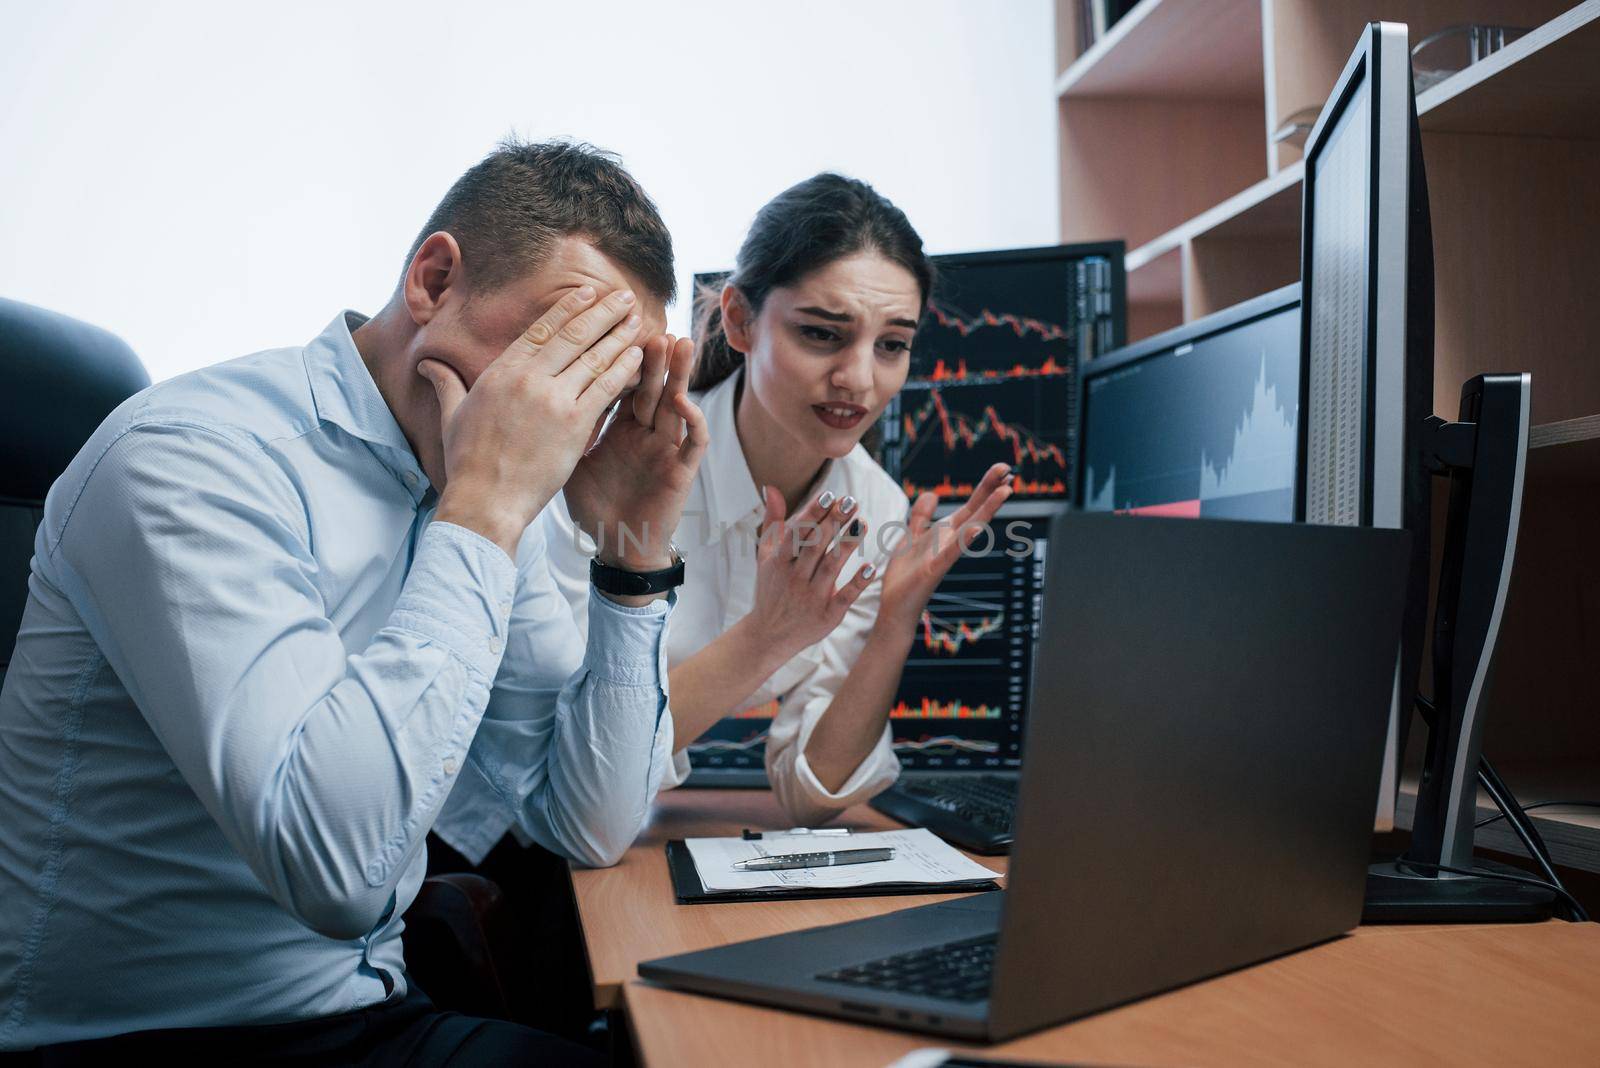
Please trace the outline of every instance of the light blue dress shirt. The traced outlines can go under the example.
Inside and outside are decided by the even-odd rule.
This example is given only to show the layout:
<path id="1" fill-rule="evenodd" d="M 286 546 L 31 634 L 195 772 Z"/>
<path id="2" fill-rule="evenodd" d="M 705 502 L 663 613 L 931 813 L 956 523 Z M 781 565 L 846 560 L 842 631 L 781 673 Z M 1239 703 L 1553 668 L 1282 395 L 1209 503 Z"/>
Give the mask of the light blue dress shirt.
<path id="1" fill-rule="evenodd" d="M 586 646 L 547 568 L 543 523 L 528 528 L 515 559 L 462 526 L 431 522 L 435 495 L 350 337 L 362 317 L 345 312 L 307 347 L 265 352 L 167 381 L 132 398 L 109 417 L 50 491 L 37 538 L 24 620 L 0 700 L 0 1050 L 148 1029 L 266 1023 L 338 1014 L 406 993 L 400 919 L 423 879 L 429 828 L 476 860 L 510 828 L 586 864 L 614 863 L 641 827 L 672 748 L 664 659 L 667 602 L 631 609 L 594 595 Z"/>

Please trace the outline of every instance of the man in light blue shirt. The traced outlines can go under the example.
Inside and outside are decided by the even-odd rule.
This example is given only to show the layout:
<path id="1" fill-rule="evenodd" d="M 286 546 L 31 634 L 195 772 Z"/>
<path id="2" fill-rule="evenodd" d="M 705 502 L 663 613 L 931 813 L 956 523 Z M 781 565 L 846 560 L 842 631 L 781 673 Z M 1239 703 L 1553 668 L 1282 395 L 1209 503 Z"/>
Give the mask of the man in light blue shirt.
<path id="1" fill-rule="evenodd" d="M 438 1013 L 408 985 L 398 934 L 425 871 L 424 839 L 431 828 L 468 856 L 479 856 L 509 828 L 585 864 L 613 864 L 639 830 L 672 747 L 663 656 L 668 600 L 593 594 L 587 646 L 546 568 L 540 509 L 563 485 L 590 524 L 628 524 L 609 564 L 633 572 L 658 572 L 705 444 L 704 420 L 684 395 L 689 348 L 659 335 L 673 283 L 670 240 L 648 198 L 614 160 L 579 145 L 505 145 L 459 179 L 422 232 L 392 301 L 371 321 L 346 311 L 306 347 L 263 352 L 153 386 L 116 409 L 52 488 L 37 536 L 27 608 L 0 701 L 0 1050 L 102 1040 L 91 1053 L 170 1050 L 209 1060 L 243 1048 L 345 1062 L 572 1054 L 530 1030 Z M 143 1032 L 144 1046 L 115 1045 L 127 1032 Z"/>

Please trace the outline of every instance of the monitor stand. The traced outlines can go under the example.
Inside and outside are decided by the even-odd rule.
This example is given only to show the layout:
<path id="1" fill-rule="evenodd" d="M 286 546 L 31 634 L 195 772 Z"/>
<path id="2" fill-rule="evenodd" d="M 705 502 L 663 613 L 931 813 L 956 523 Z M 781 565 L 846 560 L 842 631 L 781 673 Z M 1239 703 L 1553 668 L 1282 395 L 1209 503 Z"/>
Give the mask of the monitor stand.
<path id="1" fill-rule="evenodd" d="M 1556 893 L 1541 887 L 1448 873 L 1434 873 L 1407 866 L 1404 857 L 1373 863 L 1368 872 L 1366 896 L 1361 922 L 1365 924 L 1391 923 L 1396 924 L 1425 923 L 1432 924 L 1535 922 L 1551 919 L 1556 909 Z M 1526 870 L 1478 858 L 1472 862 L 1472 867 L 1521 878 L 1534 877 Z"/>
<path id="2" fill-rule="evenodd" d="M 1553 914 L 1556 894 L 1544 888 L 1438 870 L 1438 866 L 1461 869 L 1500 870 L 1509 875 L 1530 879 L 1530 873 L 1474 858 L 1474 829 L 1484 716 L 1484 700 L 1514 556 L 1520 516 L 1530 414 L 1531 380 L 1528 374 L 1490 374 L 1475 377 L 1463 386 L 1460 423 L 1428 417 L 1424 453 L 1430 472 L 1450 477 L 1451 486 L 1434 629 L 1434 700 L 1410 846 L 1402 858 L 1381 860 L 1370 868 L 1363 923 L 1511 922 L 1547 919 Z"/>

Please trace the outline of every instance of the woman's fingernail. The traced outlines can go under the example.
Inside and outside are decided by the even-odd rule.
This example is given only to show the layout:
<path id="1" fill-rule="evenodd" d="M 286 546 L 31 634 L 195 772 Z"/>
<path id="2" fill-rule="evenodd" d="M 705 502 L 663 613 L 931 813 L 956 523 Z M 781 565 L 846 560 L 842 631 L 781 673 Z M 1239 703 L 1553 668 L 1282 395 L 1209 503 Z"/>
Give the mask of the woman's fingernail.
<path id="1" fill-rule="evenodd" d="M 826 509 L 830 507 L 835 499 L 835 495 L 830 491 L 826 491 L 820 495 L 817 501 L 818 508 Z"/>
<path id="2" fill-rule="evenodd" d="M 876 566 L 869 564 L 862 570 L 862 577 L 869 580 L 875 576 L 877 572 Z"/>
<path id="3" fill-rule="evenodd" d="M 848 515 L 852 513 L 856 507 L 857 502 L 854 497 L 846 495 L 840 502 L 840 510 L 842 515 Z"/>
<path id="4" fill-rule="evenodd" d="M 862 527 L 860 519 L 852 520 L 848 530 L 848 535 L 853 538 L 858 538 L 861 533 Z"/>

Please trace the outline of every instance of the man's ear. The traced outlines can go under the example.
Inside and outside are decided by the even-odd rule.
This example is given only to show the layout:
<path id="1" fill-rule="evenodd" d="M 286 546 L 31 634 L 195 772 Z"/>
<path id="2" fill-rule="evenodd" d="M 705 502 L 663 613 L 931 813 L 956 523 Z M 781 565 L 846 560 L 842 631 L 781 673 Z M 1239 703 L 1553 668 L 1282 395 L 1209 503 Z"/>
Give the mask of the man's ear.
<path id="1" fill-rule="evenodd" d="M 419 247 L 407 269 L 402 285 L 404 301 L 412 319 L 419 326 L 429 322 L 437 312 L 450 289 L 463 284 L 464 277 L 460 247 L 455 238 L 446 231 L 438 231 L 428 236 Z"/>
<path id="2" fill-rule="evenodd" d="M 730 348 L 742 354 L 748 353 L 751 347 L 751 332 L 754 316 L 747 299 L 737 286 L 725 285 L 721 294 L 721 318 L 723 330 Z"/>

